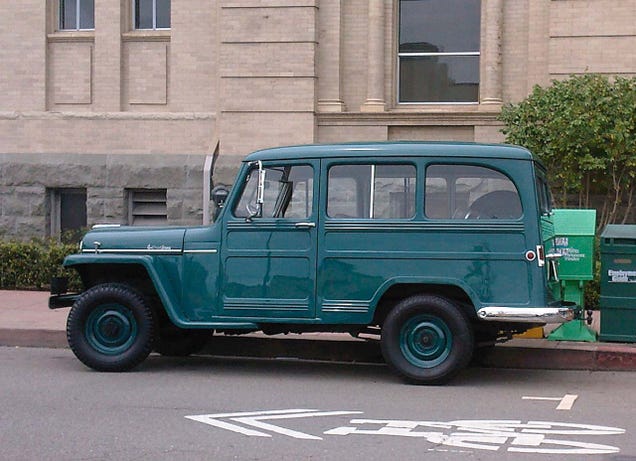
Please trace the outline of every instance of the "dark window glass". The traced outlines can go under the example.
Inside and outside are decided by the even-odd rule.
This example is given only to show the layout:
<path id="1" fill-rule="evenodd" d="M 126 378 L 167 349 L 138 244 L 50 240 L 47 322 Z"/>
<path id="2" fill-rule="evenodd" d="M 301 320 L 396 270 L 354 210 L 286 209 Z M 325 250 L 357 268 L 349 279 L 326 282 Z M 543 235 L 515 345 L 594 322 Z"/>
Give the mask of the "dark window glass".
<path id="1" fill-rule="evenodd" d="M 135 6 L 134 10 L 135 14 L 135 29 L 166 29 L 170 28 L 171 2 L 170 0 L 135 0 Z"/>
<path id="2" fill-rule="evenodd" d="M 171 27 L 171 23 L 170 19 L 171 15 L 171 0 L 156 0 L 156 27 L 162 29 L 166 29 Z"/>
<path id="3" fill-rule="evenodd" d="M 262 218 L 277 218 L 300 219 L 309 217 L 312 213 L 313 193 L 313 167 L 305 165 L 297 165 L 293 166 L 269 166 L 265 168 L 264 198 Z M 243 191 L 234 211 L 236 217 L 246 218 L 255 214 L 258 208 L 257 203 L 258 169 L 253 169 L 248 176 Z"/>
<path id="4" fill-rule="evenodd" d="M 77 14 L 76 7 L 77 5 L 76 0 L 60 0 L 60 29 L 64 30 L 76 28 L 76 20 Z"/>
<path id="5" fill-rule="evenodd" d="M 94 0 L 60 0 L 60 30 L 94 29 Z"/>
<path id="6" fill-rule="evenodd" d="M 153 29 L 153 0 L 135 0 L 135 29 Z"/>
<path id="7" fill-rule="evenodd" d="M 60 190 L 59 194 L 60 202 L 60 230 L 62 233 L 73 230 L 78 230 L 87 226 L 86 190 Z"/>
<path id="8" fill-rule="evenodd" d="M 400 0 L 400 52 L 459 52 L 480 51 L 480 0 Z"/>
<path id="9" fill-rule="evenodd" d="M 340 165 L 329 168 L 327 213 L 331 218 L 400 219 L 407 219 L 413 217 L 415 212 L 414 204 L 416 176 L 415 166 L 410 165 Z"/>
<path id="10" fill-rule="evenodd" d="M 516 187 L 510 178 L 499 172 L 485 167 L 465 165 L 432 165 L 426 169 L 425 213 L 427 217 L 435 219 L 464 219 L 468 220 L 483 219 L 519 219 L 522 215 L 521 202 Z"/>
<path id="11" fill-rule="evenodd" d="M 80 29 L 94 29 L 94 0 L 80 0 Z"/>
<path id="12" fill-rule="evenodd" d="M 399 91 L 398 98 L 400 103 L 464 103 L 477 102 L 479 97 L 480 12 L 481 8 L 481 0 L 400 0 L 399 49 Z"/>
<path id="13" fill-rule="evenodd" d="M 401 57 L 400 62 L 400 102 L 474 102 L 478 100 L 479 92 L 479 56 L 466 57 L 444 56 L 428 56 L 426 57 Z"/>

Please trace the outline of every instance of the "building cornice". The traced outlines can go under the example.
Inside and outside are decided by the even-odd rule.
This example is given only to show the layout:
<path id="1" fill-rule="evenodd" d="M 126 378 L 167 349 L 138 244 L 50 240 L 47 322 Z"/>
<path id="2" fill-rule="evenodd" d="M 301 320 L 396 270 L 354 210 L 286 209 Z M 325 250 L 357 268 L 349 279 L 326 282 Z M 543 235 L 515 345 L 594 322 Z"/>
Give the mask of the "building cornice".
<path id="1" fill-rule="evenodd" d="M 444 111 L 426 112 L 394 111 L 396 112 L 369 112 L 317 113 L 318 125 L 343 125 L 347 126 L 356 125 L 384 125 L 388 126 L 397 125 L 424 126 L 455 125 L 502 125 L 498 120 L 499 111 L 482 111 L 448 112 Z"/>

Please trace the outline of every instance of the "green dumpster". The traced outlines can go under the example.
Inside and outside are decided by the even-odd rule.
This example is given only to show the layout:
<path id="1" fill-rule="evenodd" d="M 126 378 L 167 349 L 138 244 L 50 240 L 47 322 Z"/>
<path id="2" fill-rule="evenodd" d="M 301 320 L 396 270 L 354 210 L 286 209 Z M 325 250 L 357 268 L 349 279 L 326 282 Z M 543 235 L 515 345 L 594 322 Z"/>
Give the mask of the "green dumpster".
<path id="1" fill-rule="evenodd" d="M 627 342 L 636 342 L 636 225 L 607 225 L 601 236 L 601 288 L 600 297 L 601 319 L 600 340 L 604 341 Z"/>
<path id="2" fill-rule="evenodd" d="M 553 217 L 555 235 L 554 244 L 554 251 L 560 255 L 558 266 L 558 275 L 560 280 L 564 300 L 574 302 L 579 306 L 584 307 L 584 286 L 586 281 L 593 280 L 594 276 L 594 240 L 596 221 L 596 210 L 555 209 Z"/>
<path id="3" fill-rule="evenodd" d="M 549 252 L 561 255 L 558 261 L 558 277 L 560 282 L 557 286 L 558 293 L 554 293 L 566 301 L 574 302 L 578 306 L 584 308 L 584 293 L 585 283 L 594 278 L 594 241 L 596 222 L 596 210 L 562 209 L 553 209 L 554 239 L 553 246 Z M 581 318 L 567 323 L 556 329 L 547 338 L 553 340 L 588 341 L 592 342 L 596 341 L 596 333 L 587 327 L 584 320 Z"/>

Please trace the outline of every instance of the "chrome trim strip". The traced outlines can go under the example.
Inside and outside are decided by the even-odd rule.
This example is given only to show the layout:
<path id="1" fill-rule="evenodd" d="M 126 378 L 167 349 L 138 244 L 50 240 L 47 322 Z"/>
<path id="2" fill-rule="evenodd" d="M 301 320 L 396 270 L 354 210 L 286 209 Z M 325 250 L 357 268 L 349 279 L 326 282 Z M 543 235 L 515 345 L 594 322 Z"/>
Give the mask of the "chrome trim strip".
<path id="1" fill-rule="evenodd" d="M 480 319 L 486 321 L 498 321 L 528 323 L 564 323 L 573 319 L 575 314 L 574 309 L 567 307 L 559 307 L 555 308 L 551 307 L 529 308 L 499 307 L 486 307 L 478 310 L 477 314 Z"/>
<path id="2" fill-rule="evenodd" d="M 121 227 L 121 224 L 94 224 L 91 229 L 100 229 L 117 228 Z"/>
<path id="3" fill-rule="evenodd" d="M 89 253 L 93 254 L 97 253 L 124 254 L 129 253 L 152 254 L 181 254 L 183 250 L 179 249 L 164 250 L 158 249 L 102 249 L 100 247 L 97 251 L 94 249 L 83 249 L 81 253 Z"/>
<path id="4" fill-rule="evenodd" d="M 218 253 L 218 250 L 214 249 L 204 249 L 200 250 L 183 250 L 183 253 L 186 254 L 214 254 Z"/>

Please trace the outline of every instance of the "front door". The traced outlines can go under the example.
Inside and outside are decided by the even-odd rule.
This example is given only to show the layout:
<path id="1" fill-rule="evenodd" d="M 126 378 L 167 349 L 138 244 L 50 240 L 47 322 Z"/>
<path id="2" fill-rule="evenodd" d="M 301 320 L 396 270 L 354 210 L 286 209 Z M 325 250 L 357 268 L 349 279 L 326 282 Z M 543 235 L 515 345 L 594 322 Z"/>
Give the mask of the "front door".
<path id="1" fill-rule="evenodd" d="M 262 204 L 256 203 L 259 192 L 259 166 L 255 164 L 237 187 L 242 188 L 225 216 L 224 232 L 221 251 L 222 259 L 222 273 L 221 290 L 223 301 L 223 316 L 259 319 L 299 319 L 315 317 L 316 242 L 317 222 L 317 176 L 319 172 L 319 161 L 297 161 L 263 162 L 261 166 Z"/>

